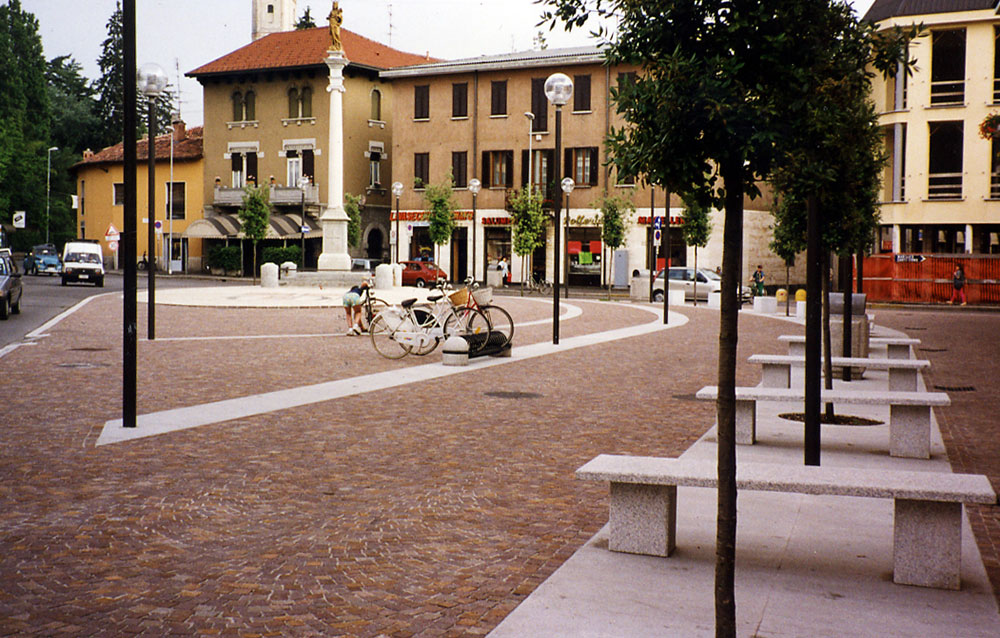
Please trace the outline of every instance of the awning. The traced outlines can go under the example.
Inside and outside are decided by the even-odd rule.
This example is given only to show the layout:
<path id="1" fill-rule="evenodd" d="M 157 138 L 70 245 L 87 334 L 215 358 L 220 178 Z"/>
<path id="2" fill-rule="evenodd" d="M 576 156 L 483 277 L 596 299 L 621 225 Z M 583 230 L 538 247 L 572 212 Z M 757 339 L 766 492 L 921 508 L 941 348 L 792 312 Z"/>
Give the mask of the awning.
<path id="1" fill-rule="evenodd" d="M 223 214 L 203 218 L 192 222 L 183 233 L 183 237 L 209 239 L 242 239 L 241 223 L 237 214 Z M 300 224 L 300 217 L 291 215 L 272 214 L 266 239 L 297 239 L 301 237 Z M 319 238 L 323 236 L 317 222 L 307 216 L 306 223 L 311 229 L 304 235 L 308 238 Z"/>

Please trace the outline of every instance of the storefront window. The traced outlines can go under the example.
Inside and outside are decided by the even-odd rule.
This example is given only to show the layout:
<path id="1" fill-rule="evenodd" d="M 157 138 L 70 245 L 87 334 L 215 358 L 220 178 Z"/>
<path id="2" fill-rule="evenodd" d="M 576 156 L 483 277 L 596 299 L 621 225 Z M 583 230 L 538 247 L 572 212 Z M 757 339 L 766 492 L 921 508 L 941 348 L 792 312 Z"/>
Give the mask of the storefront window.
<path id="1" fill-rule="evenodd" d="M 495 268 L 500 258 L 505 256 L 510 263 L 512 255 L 511 233 L 508 225 L 502 227 L 485 227 L 485 242 L 486 250 L 487 268 Z"/>
<path id="2" fill-rule="evenodd" d="M 569 270 L 569 284 L 574 285 L 580 285 L 599 286 L 601 277 L 602 247 L 600 228 L 569 228 L 567 246 Z"/>

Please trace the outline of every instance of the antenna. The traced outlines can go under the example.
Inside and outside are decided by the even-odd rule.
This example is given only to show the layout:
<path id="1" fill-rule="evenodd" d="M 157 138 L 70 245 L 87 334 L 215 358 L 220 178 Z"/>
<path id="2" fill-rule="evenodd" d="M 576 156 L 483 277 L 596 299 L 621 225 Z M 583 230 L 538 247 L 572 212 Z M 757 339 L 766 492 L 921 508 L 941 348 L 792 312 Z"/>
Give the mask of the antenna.
<path id="1" fill-rule="evenodd" d="M 179 69 L 179 59 L 175 57 L 175 68 L 177 77 L 176 92 L 176 119 L 180 119 L 181 109 L 181 77 Z"/>
<path id="2" fill-rule="evenodd" d="M 388 15 L 388 44 L 391 48 L 392 44 L 392 33 L 393 29 L 392 16 L 392 2 L 387 3 Z"/>

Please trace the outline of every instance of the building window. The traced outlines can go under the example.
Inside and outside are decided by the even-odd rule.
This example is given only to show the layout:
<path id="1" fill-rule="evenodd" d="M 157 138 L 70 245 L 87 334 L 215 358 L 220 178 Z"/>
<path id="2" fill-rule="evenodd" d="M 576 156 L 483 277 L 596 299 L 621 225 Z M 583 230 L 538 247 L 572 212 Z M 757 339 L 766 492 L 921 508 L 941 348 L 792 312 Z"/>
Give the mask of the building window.
<path id="1" fill-rule="evenodd" d="M 453 183 L 456 188 L 464 188 L 468 186 L 467 177 L 467 151 L 452 152 L 452 167 Z"/>
<path id="2" fill-rule="evenodd" d="M 369 188 L 381 188 L 380 167 L 380 160 L 376 157 L 370 157 L 369 161 L 370 167 L 370 171 Z"/>
<path id="3" fill-rule="evenodd" d="M 165 185 L 165 197 L 164 201 L 167 219 L 185 219 L 185 204 L 186 182 L 167 182 Z"/>
<path id="4" fill-rule="evenodd" d="M 626 85 L 634 85 L 636 80 L 636 72 L 623 72 L 617 74 L 617 83 L 619 91 L 623 89 Z"/>
<path id="5" fill-rule="evenodd" d="M 482 173 L 486 182 L 484 185 L 488 188 L 511 188 L 513 185 L 513 150 L 503 150 L 501 151 L 484 151 L 482 156 L 483 164 Z"/>
<path id="6" fill-rule="evenodd" d="M 964 103 L 965 59 L 966 39 L 966 29 L 954 29 L 932 32 L 931 89 L 931 105 L 952 105 Z"/>
<path id="7" fill-rule="evenodd" d="M 496 116 L 507 115 L 507 82 L 505 81 L 491 81 L 491 115 Z"/>
<path id="8" fill-rule="evenodd" d="M 285 153 L 286 161 L 286 183 L 288 187 L 298 187 L 299 179 L 303 176 L 309 178 L 311 182 L 314 182 L 314 149 L 286 149 Z"/>
<path id="9" fill-rule="evenodd" d="M 616 169 L 615 173 L 616 177 L 616 185 L 623 186 L 635 186 L 635 176 L 622 175 L 620 171 Z"/>
<path id="10" fill-rule="evenodd" d="M 532 78 L 531 83 L 531 111 L 535 117 L 531 123 L 531 130 L 534 132 L 547 132 L 547 113 L 548 101 L 544 93 L 544 86 L 546 78 Z"/>
<path id="11" fill-rule="evenodd" d="M 288 118 L 299 118 L 299 105 L 300 105 L 298 88 L 289 88 L 288 95 Z"/>
<path id="12" fill-rule="evenodd" d="M 452 85 L 453 92 L 452 118 L 463 118 L 468 117 L 468 83 L 456 83 Z"/>
<path id="13" fill-rule="evenodd" d="M 312 101 L 312 92 L 310 87 L 306 86 L 300 90 L 294 87 L 290 88 L 288 92 L 288 119 L 294 119 L 308 118 L 312 117 L 311 113 Z"/>
<path id="14" fill-rule="evenodd" d="M 414 153 L 414 189 L 424 189 L 429 182 L 429 153 Z"/>
<path id="15" fill-rule="evenodd" d="M 257 152 L 252 150 L 246 150 L 244 151 L 235 151 L 231 152 L 231 165 L 232 179 L 231 183 L 233 188 L 244 188 L 251 180 L 256 181 L 257 175 Z"/>
<path id="16" fill-rule="evenodd" d="M 300 95 L 300 117 L 304 118 L 308 118 L 312 117 L 312 91 L 311 87 L 306 86 L 302 88 Z"/>
<path id="17" fill-rule="evenodd" d="M 381 121 L 381 92 L 377 89 L 373 89 L 371 93 L 371 108 L 370 119 L 374 121 Z"/>
<path id="18" fill-rule="evenodd" d="M 886 166 L 886 172 L 883 181 L 886 189 L 882 196 L 885 201 L 901 202 L 905 200 L 905 169 L 907 124 L 900 123 L 886 127 L 885 146 L 889 154 L 889 161 Z"/>
<path id="19" fill-rule="evenodd" d="M 1000 199 L 1000 145 L 995 138 L 991 140 L 991 178 L 990 199 Z"/>
<path id="20" fill-rule="evenodd" d="M 584 147 L 582 148 L 569 148 L 565 150 L 565 160 L 564 175 L 572 177 L 577 187 L 584 186 L 597 186 L 599 159 L 597 147 Z"/>
<path id="21" fill-rule="evenodd" d="M 528 177 L 529 169 L 531 173 L 530 183 L 536 188 L 541 190 L 545 199 L 551 199 L 548 189 L 554 184 L 554 176 L 552 171 L 554 166 L 554 149 L 532 149 L 530 160 L 526 149 L 521 152 L 522 171 L 521 178 L 522 186 L 527 186 L 529 182 Z"/>
<path id="22" fill-rule="evenodd" d="M 589 75 L 578 75 L 574 76 L 574 97 L 573 112 L 587 112 L 591 111 L 591 76 Z"/>
<path id="23" fill-rule="evenodd" d="M 113 183 L 113 206 L 123 206 L 125 197 L 124 187 L 124 183 Z"/>
<path id="24" fill-rule="evenodd" d="M 993 103 L 996 104 L 1000 103 L 1000 26 L 994 26 L 994 69 L 993 92 Z"/>
<path id="25" fill-rule="evenodd" d="M 929 144 L 928 199 L 958 199 L 962 198 L 963 178 L 963 121 L 950 121 L 946 122 L 929 122 Z"/>
<path id="26" fill-rule="evenodd" d="M 429 119 L 429 85 L 419 85 L 414 87 L 414 119 L 421 120 Z"/>

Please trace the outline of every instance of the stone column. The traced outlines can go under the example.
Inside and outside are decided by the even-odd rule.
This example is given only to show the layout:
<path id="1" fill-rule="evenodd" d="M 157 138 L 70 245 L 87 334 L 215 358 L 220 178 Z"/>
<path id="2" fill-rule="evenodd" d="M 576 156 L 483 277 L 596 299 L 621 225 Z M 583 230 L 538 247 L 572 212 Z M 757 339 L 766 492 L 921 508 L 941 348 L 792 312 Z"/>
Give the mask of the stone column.
<path id="1" fill-rule="evenodd" d="M 347 233 L 348 217 L 344 209 L 344 174 L 343 93 L 345 92 L 343 70 L 349 62 L 342 51 L 329 51 L 325 61 L 330 71 L 328 91 L 330 95 L 328 155 L 328 203 L 320 218 L 323 235 L 322 251 L 318 261 L 318 270 L 350 270 L 351 261 L 348 251 Z"/>

